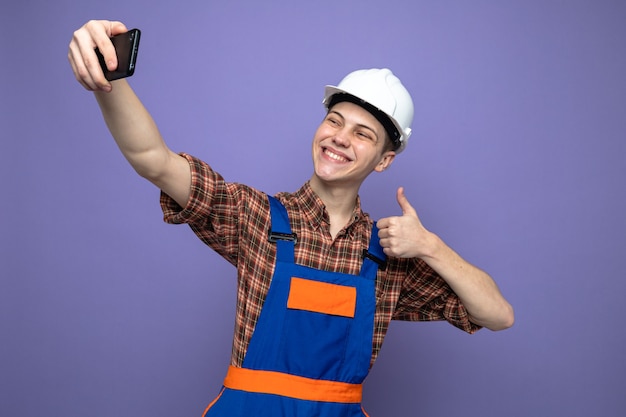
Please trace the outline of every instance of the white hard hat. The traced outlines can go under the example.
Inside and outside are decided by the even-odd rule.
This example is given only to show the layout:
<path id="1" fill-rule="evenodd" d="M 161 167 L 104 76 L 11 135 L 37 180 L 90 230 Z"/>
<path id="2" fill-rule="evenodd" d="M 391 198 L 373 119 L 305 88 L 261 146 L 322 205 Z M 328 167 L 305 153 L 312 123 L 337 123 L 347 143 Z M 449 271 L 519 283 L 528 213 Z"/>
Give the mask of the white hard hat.
<path id="1" fill-rule="evenodd" d="M 394 144 L 397 153 L 403 151 L 411 134 L 411 125 L 414 115 L 414 107 L 412 99 L 409 93 L 399 80 L 390 70 L 386 69 L 374 69 L 358 70 L 349 74 L 336 86 L 329 85 L 325 87 L 325 95 L 323 104 L 328 108 L 340 101 L 350 101 L 363 107 L 375 116 L 384 127 Z"/>

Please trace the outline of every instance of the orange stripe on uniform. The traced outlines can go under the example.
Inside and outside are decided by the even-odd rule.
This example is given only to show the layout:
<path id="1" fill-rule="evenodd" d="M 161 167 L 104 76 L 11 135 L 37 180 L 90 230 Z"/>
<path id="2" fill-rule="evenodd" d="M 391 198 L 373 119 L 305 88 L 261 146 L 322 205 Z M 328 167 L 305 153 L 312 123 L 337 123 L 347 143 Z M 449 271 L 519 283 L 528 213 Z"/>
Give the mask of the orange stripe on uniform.
<path id="1" fill-rule="evenodd" d="M 246 369 L 230 366 L 224 382 L 225 387 L 232 389 L 250 392 L 280 395 L 292 398 L 314 401 L 345 403 L 360 403 L 362 398 L 362 384 L 356 384 L 307 378 L 278 372 Z"/>
<path id="2" fill-rule="evenodd" d="M 293 309 L 303 310 L 334 315 L 353 318 L 355 313 L 356 299 L 356 288 L 348 286 L 333 284 L 294 277 L 292 277 L 287 307 Z"/>
<path id="3" fill-rule="evenodd" d="M 209 410 L 220 398 L 223 393 L 224 389 L 222 387 L 222 389 L 216 398 L 207 406 L 202 415 L 202 417 L 205 417 Z"/>

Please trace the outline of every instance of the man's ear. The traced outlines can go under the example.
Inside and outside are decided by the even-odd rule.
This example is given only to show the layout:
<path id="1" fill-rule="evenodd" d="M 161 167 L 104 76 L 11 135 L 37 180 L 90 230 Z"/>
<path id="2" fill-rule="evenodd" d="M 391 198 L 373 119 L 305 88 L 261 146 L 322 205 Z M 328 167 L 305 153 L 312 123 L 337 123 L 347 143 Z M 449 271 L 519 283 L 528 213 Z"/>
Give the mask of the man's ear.
<path id="1" fill-rule="evenodd" d="M 386 151 L 382 156 L 380 161 L 377 165 L 374 171 L 381 172 L 387 169 L 392 163 L 395 158 L 397 152 L 393 151 Z"/>

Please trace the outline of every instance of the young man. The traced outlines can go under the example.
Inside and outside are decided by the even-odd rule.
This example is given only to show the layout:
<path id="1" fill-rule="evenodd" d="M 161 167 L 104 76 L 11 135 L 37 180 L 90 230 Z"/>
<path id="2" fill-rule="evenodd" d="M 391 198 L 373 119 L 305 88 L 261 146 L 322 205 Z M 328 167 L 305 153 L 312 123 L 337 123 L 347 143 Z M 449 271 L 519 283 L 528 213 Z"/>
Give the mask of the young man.
<path id="1" fill-rule="evenodd" d="M 91 21 L 74 33 L 69 50 L 69 59 L 78 82 L 94 93 L 106 122 L 118 146 L 135 170 L 162 190 L 161 203 L 167 222 L 189 224 L 198 237 L 238 268 L 238 291 L 233 354 L 221 394 L 205 411 L 205 416 L 362 416 L 361 385 L 378 354 L 390 320 L 446 320 L 471 334 L 483 326 L 496 331 L 510 327 L 514 322 L 513 310 L 488 274 L 466 262 L 433 233 L 425 229 L 400 187 L 396 195 L 403 214 L 374 222 L 361 209 L 358 194 L 360 186 L 370 173 L 386 170 L 406 145 L 413 116 L 411 96 L 389 69 L 358 70 L 348 75 L 336 87 L 326 86 L 324 102 L 328 111 L 315 133 L 312 141 L 313 174 L 300 190 L 271 197 L 248 186 L 226 182 L 205 163 L 187 154 L 176 154 L 167 147 L 151 117 L 125 80 L 106 82 L 93 49 L 99 47 L 110 71 L 118 65 L 109 37 L 127 31 L 121 22 Z"/>

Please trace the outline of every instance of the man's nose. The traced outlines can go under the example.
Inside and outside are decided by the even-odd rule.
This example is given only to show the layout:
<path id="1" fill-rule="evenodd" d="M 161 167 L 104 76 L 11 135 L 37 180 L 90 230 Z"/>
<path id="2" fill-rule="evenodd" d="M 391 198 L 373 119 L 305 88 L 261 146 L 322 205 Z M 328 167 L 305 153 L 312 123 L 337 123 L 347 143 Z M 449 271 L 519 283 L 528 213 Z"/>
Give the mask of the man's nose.
<path id="1" fill-rule="evenodd" d="M 343 128 L 343 129 L 337 131 L 334 137 L 333 141 L 338 145 L 344 147 L 348 147 L 350 144 L 350 139 L 349 132 L 347 128 Z"/>

